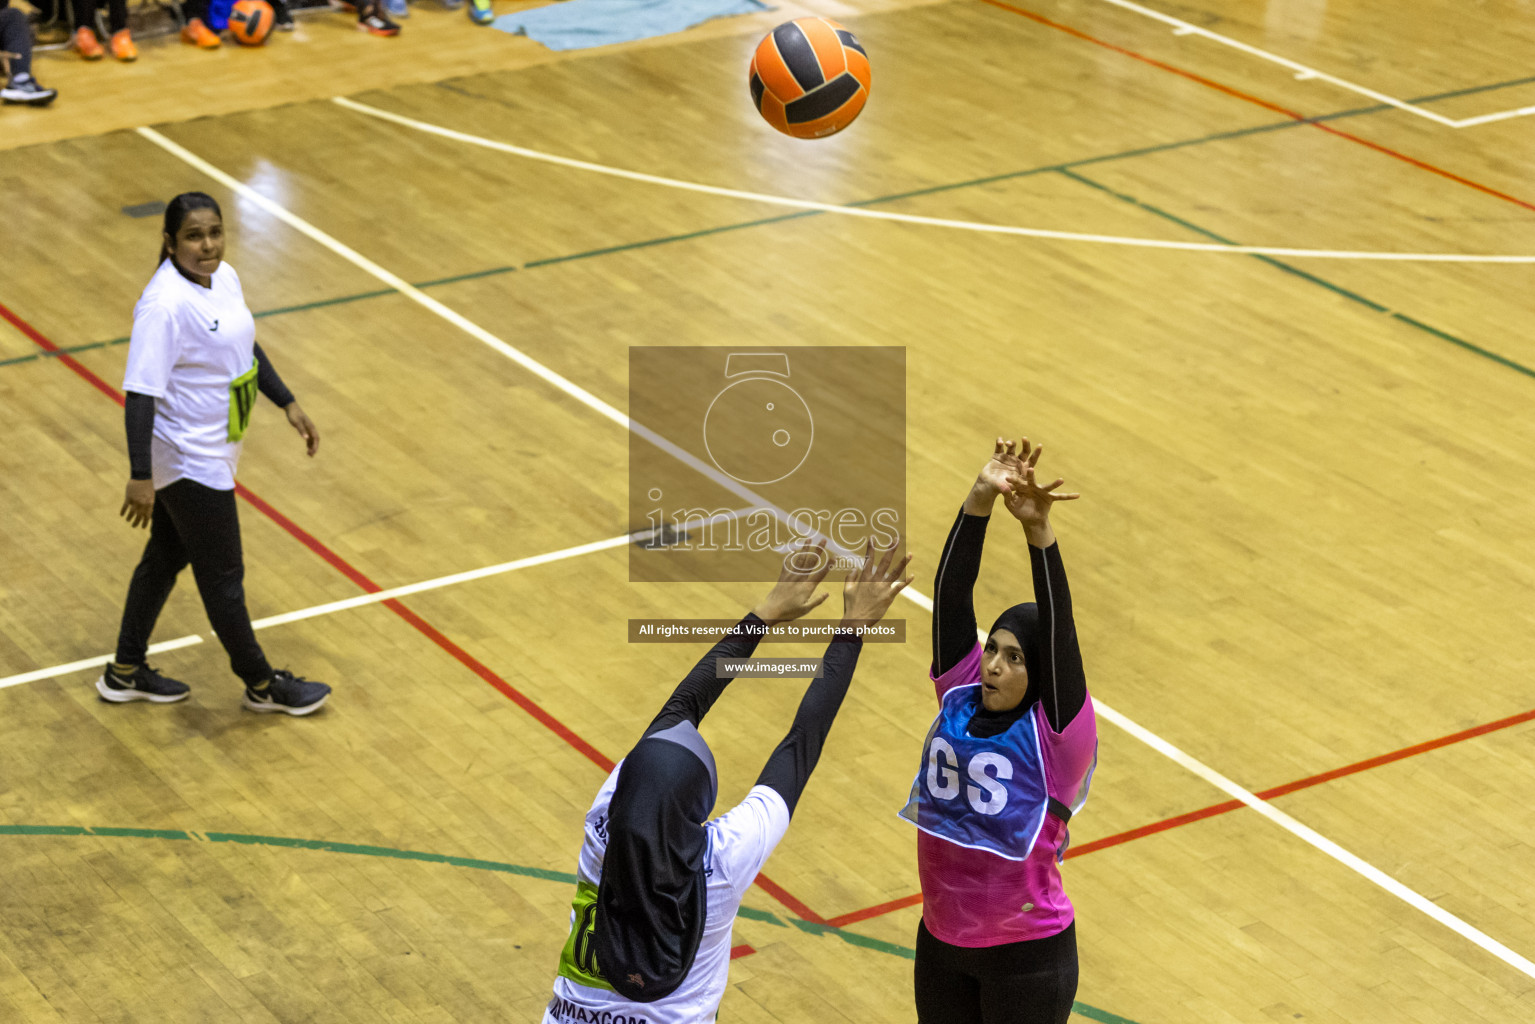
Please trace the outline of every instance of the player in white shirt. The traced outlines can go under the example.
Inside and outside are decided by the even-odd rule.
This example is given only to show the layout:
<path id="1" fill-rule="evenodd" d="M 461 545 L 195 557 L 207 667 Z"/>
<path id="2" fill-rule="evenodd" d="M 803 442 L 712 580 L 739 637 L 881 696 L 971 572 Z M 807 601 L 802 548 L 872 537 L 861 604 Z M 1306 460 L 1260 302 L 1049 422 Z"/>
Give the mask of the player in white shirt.
<path id="1" fill-rule="evenodd" d="M 587 814 L 570 928 L 542 1024 L 700 1024 L 714 1020 L 727 983 L 733 921 L 745 892 L 784 833 L 850 683 L 863 642 L 855 628 L 879 621 L 911 578 L 901 578 L 910 554 L 892 568 L 893 547 L 877 560 L 870 551 L 844 586 L 845 613 L 838 634 L 827 647 L 822 675 L 810 684 L 788 734 L 775 750 L 745 800 L 717 819 L 707 820 L 718 790 L 713 756 L 696 727 L 731 680 L 715 678 L 718 659 L 748 659 L 767 627 L 800 617 L 826 599 L 814 592 L 830 566 L 822 547 L 806 547 L 787 560 L 777 585 L 680 683 L 638 743 L 608 777 Z M 814 562 L 819 571 L 801 573 L 793 567 Z"/>
<path id="2" fill-rule="evenodd" d="M 107 664 L 95 687 L 104 701 L 169 703 L 187 698 L 189 687 L 150 668 L 145 661 L 150 634 L 180 571 L 190 563 L 207 615 L 245 688 L 245 709 L 304 716 L 322 707 L 331 687 L 271 667 L 253 633 L 244 595 L 244 570 L 234 486 L 236 465 L 258 391 L 283 408 L 313 457 L 320 443 L 317 428 L 294 399 L 255 340 L 255 326 L 234 269 L 222 261 L 224 245 L 221 211 L 212 197 L 197 192 L 175 196 L 166 209 L 159 266 L 135 308 L 124 386 L 131 474 L 120 513 L 135 527 L 150 526 L 150 536 L 129 588 L 114 661 Z"/>

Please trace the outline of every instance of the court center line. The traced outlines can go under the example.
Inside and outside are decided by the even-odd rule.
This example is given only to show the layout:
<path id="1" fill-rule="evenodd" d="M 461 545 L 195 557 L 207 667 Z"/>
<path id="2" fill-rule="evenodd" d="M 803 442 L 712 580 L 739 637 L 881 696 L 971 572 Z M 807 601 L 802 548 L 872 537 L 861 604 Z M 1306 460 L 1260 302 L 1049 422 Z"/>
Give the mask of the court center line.
<path id="1" fill-rule="evenodd" d="M 337 96 L 332 102 L 355 112 L 451 140 L 549 164 L 674 189 L 770 205 L 830 213 L 841 216 L 934 227 L 980 233 L 1160 250 L 1362 261 L 1499 264 L 1535 264 L 1535 255 L 1521 255 L 1348 251 L 1268 246 L 1229 246 L 1002 225 L 900 213 L 857 206 L 832 204 L 691 182 L 564 157 L 493 140 L 400 115 Z"/>
<path id="2" fill-rule="evenodd" d="M 979 0 L 989 5 L 1025 18 L 1073 37 L 1184 78 L 1216 91 L 1288 117 L 1428 172 L 1528 210 L 1535 211 L 1535 204 L 1482 184 L 1427 162 L 1305 116 L 1274 103 L 1169 63 L 1146 56 L 1134 50 L 1105 41 L 1083 31 L 1055 21 L 1037 13 L 1000 0 Z M 1269 250 L 1268 255 L 1287 255 Z"/>
<path id="3" fill-rule="evenodd" d="M 198 169 L 386 283 L 565 392 L 572 395 L 712 479 L 722 475 L 666 439 L 645 428 L 601 400 L 436 300 L 432 299 L 270 199 L 149 128 L 139 128 L 138 133 Z M 1106 720 L 1220 790 L 1250 806 L 1262 816 L 1531 978 L 1535 978 L 1535 964 L 1335 843 L 1271 805 L 1101 701 L 1095 700 L 1095 710 Z M 760 875 L 756 883 L 808 921 L 824 924 L 825 920 L 765 876 Z M 901 593 L 931 613 L 932 600 L 909 586 Z M 746 488 L 737 485 L 729 490 L 764 507 L 777 508 Z"/>

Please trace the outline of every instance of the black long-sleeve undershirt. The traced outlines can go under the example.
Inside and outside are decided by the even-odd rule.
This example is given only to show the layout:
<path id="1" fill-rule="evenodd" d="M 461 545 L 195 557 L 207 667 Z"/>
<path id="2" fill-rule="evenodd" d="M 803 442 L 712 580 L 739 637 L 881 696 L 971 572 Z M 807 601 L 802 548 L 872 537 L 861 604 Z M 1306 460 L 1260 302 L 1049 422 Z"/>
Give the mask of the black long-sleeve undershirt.
<path id="1" fill-rule="evenodd" d="M 155 414 L 155 399 L 150 396 L 129 391 L 125 396 L 125 426 L 130 464 L 130 475 L 133 480 L 152 480 L 151 447 Z"/>
<path id="2" fill-rule="evenodd" d="M 750 612 L 719 640 L 698 662 L 679 684 L 645 731 L 647 737 L 686 720 L 696 728 L 733 678 L 716 679 L 716 663 L 720 658 L 743 659 L 750 657 L 767 629 L 763 620 Z"/>
<path id="3" fill-rule="evenodd" d="M 1044 677 L 1037 692 L 1050 727 L 1059 734 L 1086 704 L 1087 686 L 1072 610 L 1071 598 L 1057 542 L 1047 548 L 1029 547 L 1043 649 L 1040 659 Z"/>
<path id="4" fill-rule="evenodd" d="M 769 758 L 756 783 L 770 787 L 783 797 L 791 815 L 818 761 L 827 736 L 851 682 L 862 645 L 861 638 L 851 634 L 835 636 L 826 649 L 822 675 L 809 684 L 789 731 Z M 703 656 L 677 687 L 643 734 L 648 736 L 686 720 L 697 727 L 732 680 L 716 678 L 716 663 L 720 658 L 745 659 L 752 654 L 768 626 L 753 613 L 749 613 Z"/>
<path id="5" fill-rule="evenodd" d="M 979 573 L 989 516 L 971 516 L 961 509 L 947 539 L 935 573 L 932 642 L 932 673 L 936 678 L 961 662 L 972 650 L 976 642 L 977 623 L 973 603 L 973 588 Z"/>
<path id="6" fill-rule="evenodd" d="M 285 408 L 296 400 L 281 379 L 270 360 L 257 342 L 254 347 L 254 355 L 258 370 L 257 377 L 258 388 L 261 393 L 280 408 Z"/>
<path id="7" fill-rule="evenodd" d="M 1053 730 L 1060 733 L 1086 704 L 1087 687 L 1073 615 L 1069 587 L 1057 544 L 1044 549 L 1029 545 L 1035 600 L 1039 611 L 1040 677 L 1033 689 Z M 977 625 L 973 603 L 973 587 L 978 574 L 989 516 L 971 516 L 961 510 L 949 535 L 936 572 L 933 637 L 933 675 L 938 677 L 961 662 L 975 646 Z"/>
<path id="8" fill-rule="evenodd" d="M 825 652 L 822 675 L 812 681 L 801 701 L 791 728 L 769 758 L 755 784 L 771 787 L 783 797 L 791 815 L 818 761 L 827 736 L 849 687 L 862 646 L 862 639 L 855 635 L 837 635 L 829 644 Z"/>
<path id="9" fill-rule="evenodd" d="M 125 426 L 130 464 L 130 477 L 134 480 L 152 480 L 152 466 L 151 449 L 155 416 L 155 399 L 150 396 L 128 391 L 125 397 Z M 254 347 L 254 356 L 257 368 L 257 382 L 259 391 L 280 408 L 285 408 L 296 400 L 278 374 L 273 365 L 258 343 Z"/>

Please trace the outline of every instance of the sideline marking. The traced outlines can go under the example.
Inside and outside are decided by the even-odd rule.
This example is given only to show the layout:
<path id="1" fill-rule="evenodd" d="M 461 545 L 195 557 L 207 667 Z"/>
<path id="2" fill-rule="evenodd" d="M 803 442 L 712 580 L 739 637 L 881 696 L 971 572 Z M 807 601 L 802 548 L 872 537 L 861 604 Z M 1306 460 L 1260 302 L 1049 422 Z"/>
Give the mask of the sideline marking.
<path id="1" fill-rule="evenodd" d="M 89 669 L 102 667 L 116 655 L 114 651 L 52 667 L 21 673 L 0 679 L 0 689 Z M 147 649 L 147 654 L 157 654 L 202 643 L 204 638 L 196 633 L 168 641 L 152 644 Z"/>
<path id="2" fill-rule="evenodd" d="M 1127 0 L 1100 0 L 1174 27 L 1173 34 L 1180 37 L 1196 35 L 1294 71 L 1299 81 L 1324 81 L 1341 88 L 1373 99 L 1403 111 L 1411 113 L 1450 128 L 1459 129 L 1535 113 L 1535 105 L 1457 120 L 1329 74 L 1212 31 L 1178 19 Z"/>
<path id="3" fill-rule="evenodd" d="M 260 630 L 363 606 L 385 602 L 407 596 L 640 542 L 653 537 L 655 530 L 644 530 L 602 540 L 387 589 L 254 620 L 253 629 Z M 0 678 L 0 689 L 67 674 L 99 666 L 115 655 L 109 652 L 98 656 Z M 203 635 L 194 634 L 150 646 L 147 653 L 156 654 L 204 642 Z M 731 511 L 731 517 L 741 516 L 752 509 L 740 509 Z"/>
<path id="4" fill-rule="evenodd" d="M 1263 246 L 1234 246 L 1061 231 L 939 218 L 812 201 L 690 182 L 573 159 L 496 141 L 395 114 L 342 97 L 336 97 L 331 101 L 345 108 L 429 134 L 533 160 L 654 185 L 777 206 L 832 213 L 844 216 L 963 230 L 981 233 L 1165 250 L 1343 260 L 1450 263 L 1521 264 L 1535 263 L 1535 255 L 1513 255 L 1345 251 Z M 139 133 L 152 131 L 141 127 Z"/>
<path id="5" fill-rule="evenodd" d="M 591 394 L 356 252 L 272 200 L 149 128 L 138 128 L 140 134 L 322 244 L 552 384 L 712 479 L 728 480 L 731 492 L 785 516 L 782 510 Z M 1097 699 L 1093 706 L 1105 719 L 1205 781 L 1254 808 L 1258 813 L 1531 978 L 1535 978 L 1535 964 L 1290 816 L 1282 812 Z M 812 924 L 824 925 L 826 921 L 761 874 L 756 883 Z M 554 723 L 571 744 L 584 742 L 525 697 L 520 700 Z M 932 600 L 909 586 L 901 593 L 931 613 Z M 484 666 L 453 644 L 454 655 L 479 673 Z M 438 638 L 446 650 L 452 642 L 409 612 L 412 621 Z M 403 609 L 397 602 L 389 602 L 392 608 Z"/>

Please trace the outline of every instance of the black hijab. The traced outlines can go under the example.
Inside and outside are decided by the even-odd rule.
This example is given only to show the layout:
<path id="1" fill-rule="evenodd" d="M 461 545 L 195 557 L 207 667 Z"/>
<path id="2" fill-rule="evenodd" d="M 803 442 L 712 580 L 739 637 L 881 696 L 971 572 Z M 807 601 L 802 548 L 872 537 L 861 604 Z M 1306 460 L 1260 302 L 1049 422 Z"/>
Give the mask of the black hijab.
<path id="1" fill-rule="evenodd" d="M 1013 606 L 1002 613 L 992 625 L 987 635 L 989 639 L 1000 629 L 1008 630 L 1016 637 L 1023 651 L 1028 678 L 1028 685 L 1024 696 L 1016 707 L 1005 711 L 991 712 L 979 704 L 967 729 L 971 735 L 981 738 L 999 735 L 1023 716 L 1038 698 L 1038 684 L 1042 671 L 1042 650 L 1038 606 L 1032 602 Z"/>
<path id="2" fill-rule="evenodd" d="M 708 841 L 704 824 L 716 798 L 717 782 L 712 754 L 692 724 L 685 721 L 642 739 L 624 760 L 609 807 L 609 837 L 599 886 L 594 940 L 597 964 L 616 992 L 636 1002 L 652 1002 L 673 993 L 691 970 L 703 932 L 707 910 L 704 859 Z"/>

